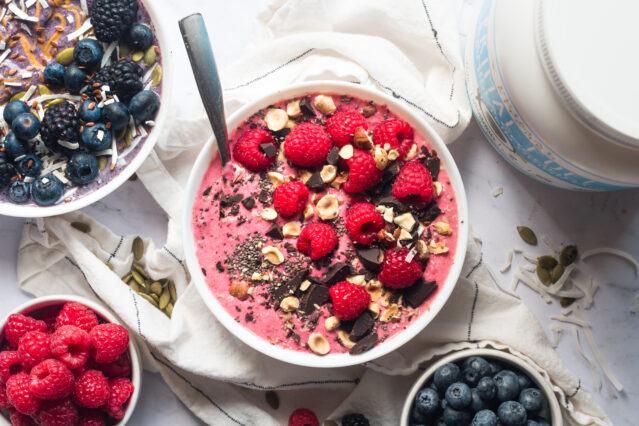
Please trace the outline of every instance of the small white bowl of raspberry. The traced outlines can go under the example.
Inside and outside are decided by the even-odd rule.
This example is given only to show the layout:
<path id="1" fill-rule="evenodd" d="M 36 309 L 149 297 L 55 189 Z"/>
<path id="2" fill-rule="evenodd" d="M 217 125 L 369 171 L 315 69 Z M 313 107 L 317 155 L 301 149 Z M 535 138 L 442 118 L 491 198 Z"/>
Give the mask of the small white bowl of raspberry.
<path id="1" fill-rule="evenodd" d="M 113 314 L 104 307 L 84 297 L 65 295 L 54 295 L 36 298 L 17 307 L 0 322 L 0 409 L 3 417 L 15 424 L 75 424 L 83 420 L 95 424 L 125 425 L 131 417 L 139 396 L 141 385 L 142 363 L 137 347 L 127 331 Z"/>

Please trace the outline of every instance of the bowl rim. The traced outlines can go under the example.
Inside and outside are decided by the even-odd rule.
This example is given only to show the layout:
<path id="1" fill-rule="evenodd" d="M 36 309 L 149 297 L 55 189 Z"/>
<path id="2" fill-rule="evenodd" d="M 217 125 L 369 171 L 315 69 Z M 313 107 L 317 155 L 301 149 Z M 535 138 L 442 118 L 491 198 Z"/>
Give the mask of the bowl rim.
<path id="1" fill-rule="evenodd" d="M 10 315 L 19 313 L 28 314 L 35 310 L 49 306 L 62 305 L 67 302 L 76 302 L 85 305 L 93 310 L 100 316 L 112 323 L 123 325 L 117 317 L 105 307 L 94 301 L 84 297 L 75 295 L 67 295 L 59 294 L 34 298 L 18 306 L 4 316 L 0 323 L 0 336 L 4 336 L 4 328 Z M 141 390 L 143 365 L 141 357 L 134 338 L 129 338 L 128 350 L 131 358 L 131 381 L 134 386 L 134 391 L 130 398 L 124 417 L 118 422 L 113 426 L 123 426 L 127 424 L 137 404 Z M 0 415 L 0 419 L 7 419 Z"/>
<path id="2" fill-rule="evenodd" d="M 161 135 L 169 116 L 170 103 L 167 98 L 172 93 L 173 77 L 172 50 L 169 35 L 162 25 L 156 8 L 158 3 L 154 3 L 150 0 L 137 0 L 142 2 L 151 19 L 159 45 L 162 61 L 162 101 L 155 120 L 155 124 L 139 151 L 112 180 L 89 193 L 79 198 L 67 203 L 62 200 L 51 206 L 41 206 L 33 204 L 26 205 L 16 204 L 9 201 L 0 202 L 0 215 L 12 217 L 32 218 L 47 217 L 69 213 L 86 207 L 102 199 L 112 193 L 122 185 L 136 172 L 152 151 Z"/>
<path id="3" fill-rule="evenodd" d="M 448 173 L 457 198 L 458 217 L 459 219 L 457 249 L 450 271 L 436 298 L 431 304 L 429 311 L 423 313 L 404 330 L 390 339 L 359 355 L 351 355 L 347 352 L 322 356 L 309 352 L 296 351 L 271 344 L 237 322 L 230 316 L 208 288 L 197 259 L 193 232 L 191 226 L 192 208 L 203 177 L 211 162 L 217 154 L 214 136 L 207 142 L 193 165 L 185 191 L 182 224 L 185 258 L 192 278 L 204 302 L 220 323 L 241 341 L 264 354 L 281 361 L 302 366 L 324 368 L 336 368 L 361 364 L 390 353 L 409 341 L 425 328 L 442 308 L 450 296 L 460 275 L 466 252 L 468 236 L 468 214 L 466 194 L 459 171 L 447 147 L 440 137 L 425 120 L 390 96 L 375 90 L 354 83 L 326 80 L 318 80 L 294 84 L 251 101 L 231 115 L 227 121 L 229 129 L 233 129 L 255 112 L 280 100 L 312 93 L 328 93 L 347 94 L 388 106 L 390 110 L 411 124 L 429 143 L 436 151 Z"/>
<path id="4" fill-rule="evenodd" d="M 529 362 L 511 353 L 496 349 L 488 348 L 470 348 L 455 351 L 444 356 L 429 366 L 419 377 L 412 386 L 408 393 L 403 406 L 400 423 L 401 426 L 410 426 L 409 420 L 411 408 L 416 394 L 422 388 L 424 384 L 434 373 L 438 368 L 447 363 L 458 361 L 462 359 L 474 356 L 480 356 L 488 358 L 496 358 L 507 363 L 512 364 L 525 372 L 537 385 L 544 393 L 549 403 L 549 409 L 551 418 L 550 423 L 554 426 L 563 426 L 563 420 L 559 404 L 551 385 Z"/>

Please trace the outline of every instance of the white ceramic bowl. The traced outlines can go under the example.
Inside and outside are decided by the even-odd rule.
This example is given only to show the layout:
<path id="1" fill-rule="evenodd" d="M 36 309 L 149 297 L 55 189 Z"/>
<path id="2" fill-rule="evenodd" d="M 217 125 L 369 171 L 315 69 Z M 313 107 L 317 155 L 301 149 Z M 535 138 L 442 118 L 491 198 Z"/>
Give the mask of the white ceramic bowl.
<path id="1" fill-rule="evenodd" d="M 0 215 L 19 217 L 45 217 L 63 214 L 83 208 L 105 197 L 122 185 L 135 173 L 153 149 L 159 137 L 163 132 L 163 128 L 167 120 L 169 107 L 168 96 L 172 91 L 173 69 L 169 35 L 164 30 L 159 17 L 162 7 L 150 0 L 139 0 L 144 6 L 148 12 L 155 29 L 162 57 L 162 90 L 161 105 L 155 120 L 155 125 L 144 142 L 139 151 L 111 181 L 89 193 L 82 196 L 68 203 L 60 202 L 52 206 L 24 205 L 16 204 L 9 201 L 0 202 Z"/>
<path id="2" fill-rule="evenodd" d="M 437 152 L 443 166 L 447 171 L 457 198 L 459 225 L 457 249 L 451 269 L 445 282 L 440 284 L 442 288 L 432 302 L 429 311 L 425 312 L 400 333 L 362 354 L 354 356 L 347 353 L 319 356 L 312 353 L 286 349 L 270 343 L 235 321 L 232 317 L 212 294 L 206 283 L 197 258 L 191 223 L 193 204 L 205 173 L 217 151 L 214 137 L 207 143 L 194 164 L 186 189 L 183 219 L 183 238 L 185 245 L 185 254 L 190 273 L 201 296 L 208 307 L 216 317 L 233 335 L 253 348 L 269 356 L 288 363 L 313 367 L 333 368 L 359 364 L 378 358 L 395 350 L 410 340 L 428 325 L 443 306 L 452 292 L 460 274 L 466 251 L 468 232 L 468 217 L 466 196 L 460 175 L 451 155 L 443 141 L 425 121 L 412 110 L 389 96 L 356 84 L 332 81 L 317 81 L 293 85 L 247 104 L 231 116 L 227 121 L 229 129 L 234 129 L 255 112 L 281 100 L 316 92 L 345 94 L 387 105 L 391 111 L 410 123 L 431 145 Z"/>
<path id="3" fill-rule="evenodd" d="M 10 315 L 19 313 L 27 315 L 35 310 L 51 306 L 62 305 L 67 302 L 76 302 L 84 305 L 90 308 L 100 317 L 110 322 L 122 325 L 114 315 L 104 307 L 84 297 L 68 295 L 52 295 L 33 299 L 17 307 L 12 311 L 5 315 L 0 324 L 0 333 L 2 333 L 7 320 Z M 128 348 L 131 361 L 131 381 L 135 389 L 129 400 L 125 415 L 119 422 L 115 423 L 116 426 L 122 426 L 126 425 L 134 410 L 140 394 L 143 367 L 140 355 L 134 340 L 130 338 Z M 10 424 L 4 417 L 0 416 L 0 423 L 4 420 L 6 424 Z"/>
<path id="4" fill-rule="evenodd" d="M 408 394 L 403 407 L 400 426 L 410 426 L 410 420 L 411 408 L 417 393 L 431 377 L 439 367 L 447 363 L 454 363 L 463 359 L 474 356 L 479 356 L 500 361 L 502 363 L 510 364 L 525 373 L 532 381 L 544 394 L 548 402 L 548 408 L 550 416 L 549 423 L 553 426 L 562 426 L 563 422 L 559 404 L 554 394 L 550 383 L 544 378 L 526 361 L 507 352 L 493 349 L 469 349 L 457 351 L 443 357 L 433 364 L 428 367 L 415 383 Z"/>

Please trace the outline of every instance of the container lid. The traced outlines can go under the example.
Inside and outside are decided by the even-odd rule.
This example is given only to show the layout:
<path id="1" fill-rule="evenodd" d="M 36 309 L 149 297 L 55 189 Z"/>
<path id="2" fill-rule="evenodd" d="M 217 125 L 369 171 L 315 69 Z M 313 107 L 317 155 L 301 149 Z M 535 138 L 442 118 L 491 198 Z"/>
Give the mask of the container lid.
<path id="1" fill-rule="evenodd" d="M 636 22 L 639 15 L 639 2 L 624 0 L 610 0 L 604 3 L 596 0 L 537 0 L 535 22 L 535 36 L 541 61 L 556 92 L 574 116 L 583 124 L 606 139 L 629 148 L 639 149 L 639 56 L 636 51 L 639 44 L 639 27 Z"/>

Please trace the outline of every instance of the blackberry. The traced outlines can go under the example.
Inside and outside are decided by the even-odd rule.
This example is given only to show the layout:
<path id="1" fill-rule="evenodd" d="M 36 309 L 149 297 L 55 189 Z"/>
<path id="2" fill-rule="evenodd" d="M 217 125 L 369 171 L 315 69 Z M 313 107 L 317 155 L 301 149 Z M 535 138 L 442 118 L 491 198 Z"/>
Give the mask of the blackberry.
<path id="1" fill-rule="evenodd" d="M 98 83 L 99 87 L 93 88 L 93 95 L 95 96 L 100 88 L 105 85 L 109 85 L 110 91 L 108 94 L 113 94 L 117 95 L 120 101 L 128 104 L 133 97 L 143 89 L 143 85 L 141 79 L 143 72 L 142 68 L 130 59 L 124 59 L 114 64 L 104 68 L 97 72 L 91 81 L 92 84 Z"/>
<path id="2" fill-rule="evenodd" d="M 75 106 L 68 102 L 63 102 L 49 107 L 45 112 L 40 131 L 42 139 L 45 144 L 51 151 L 61 153 L 67 155 L 73 151 L 59 144 L 59 141 L 75 142 L 79 142 L 80 138 L 80 125 L 79 116 Z"/>
<path id="3" fill-rule="evenodd" d="M 0 189 L 2 189 L 9 185 L 9 184 L 16 174 L 15 168 L 12 163 L 4 163 L 0 164 Z"/>
<path id="4" fill-rule="evenodd" d="M 352 414 L 347 414 L 343 416 L 341 420 L 342 426 L 369 426 L 370 424 L 367 418 L 361 414 L 357 413 L 350 413 Z"/>
<path id="5" fill-rule="evenodd" d="M 136 20 L 138 9 L 138 5 L 136 0 L 94 0 L 90 8 L 89 15 L 98 40 L 107 43 L 119 40 L 125 32 Z"/>

